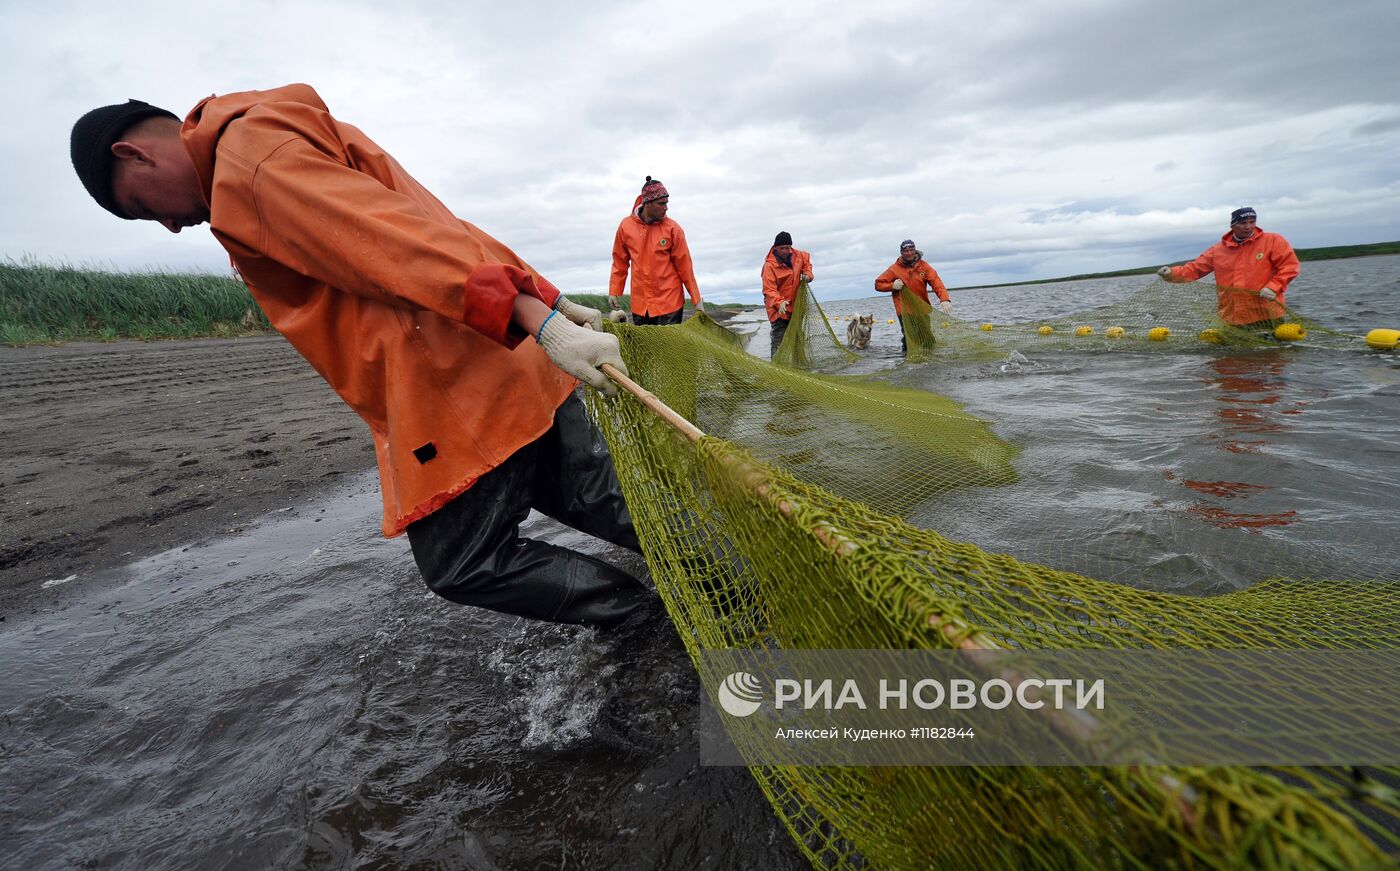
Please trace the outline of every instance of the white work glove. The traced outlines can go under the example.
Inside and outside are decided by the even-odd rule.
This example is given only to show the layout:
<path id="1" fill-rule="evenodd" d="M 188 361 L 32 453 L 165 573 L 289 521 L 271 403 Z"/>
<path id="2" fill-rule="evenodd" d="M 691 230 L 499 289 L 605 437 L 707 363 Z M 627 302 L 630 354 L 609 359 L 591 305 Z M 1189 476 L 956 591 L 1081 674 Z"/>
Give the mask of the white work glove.
<path id="1" fill-rule="evenodd" d="M 1264 288 L 1259 291 L 1258 295 L 1263 299 L 1273 301 L 1277 299 L 1277 294 L 1272 289 Z"/>
<path id="2" fill-rule="evenodd" d="M 1164 280 L 1169 280 L 1172 276 L 1172 267 L 1168 266 L 1164 266 L 1157 271 L 1157 275 Z"/>
<path id="3" fill-rule="evenodd" d="M 595 330 L 600 330 L 603 317 L 601 312 L 595 309 L 573 303 L 561 294 L 556 302 L 555 310 L 575 324 L 582 326 L 587 326 Z"/>
<path id="4" fill-rule="evenodd" d="M 800 281 L 805 282 L 811 282 L 814 278 L 809 274 L 802 274 L 800 277 Z"/>
<path id="5" fill-rule="evenodd" d="M 700 314 L 704 314 L 705 310 L 703 300 L 694 304 L 695 311 Z"/>
<path id="6" fill-rule="evenodd" d="M 539 344 L 554 363 L 565 372 L 589 384 L 609 397 L 616 396 L 617 390 L 611 379 L 598 368 L 606 362 L 626 374 L 627 370 L 620 354 L 620 346 L 616 337 L 607 333 L 601 333 L 576 325 L 566 318 L 552 315 L 546 318 L 537 338 Z"/>
<path id="7" fill-rule="evenodd" d="M 789 305 L 788 301 L 784 300 L 780 300 L 778 304 L 777 309 L 779 315 L 783 315 L 787 314 Z"/>
<path id="8" fill-rule="evenodd" d="M 942 300 L 940 303 L 940 307 L 944 315 L 951 316 L 953 309 L 951 301 L 947 300 Z"/>
<path id="9" fill-rule="evenodd" d="M 900 290 L 904 289 L 905 285 L 901 279 L 895 279 L 892 284 L 892 288 L 895 290 Z"/>
<path id="10" fill-rule="evenodd" d="M 628 317 L 627 313 L 619 309 L 615 309 L 609 312 L 608 320 L 613 323 L 624 323 L 628 321 Z"/>
<path id="11" fill-rule="evenodd" d="M 620 296 L 609 295 L 608 299 L 611 310 L 618 310 L 621 308 L 620 301 Z"/>

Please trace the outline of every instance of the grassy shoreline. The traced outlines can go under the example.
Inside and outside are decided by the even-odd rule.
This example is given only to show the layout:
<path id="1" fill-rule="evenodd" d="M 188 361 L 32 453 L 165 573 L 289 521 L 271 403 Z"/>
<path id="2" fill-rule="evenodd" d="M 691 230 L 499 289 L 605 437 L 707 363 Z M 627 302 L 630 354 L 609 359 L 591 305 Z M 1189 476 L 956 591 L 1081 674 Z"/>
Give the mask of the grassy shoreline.
<path id="1" fill-rule="evenodd" d="M 76 340 L 163 339 L 251 335 L 265 333 L 272 327 L 243 284 L 235 278 L 204 274 L 162 272 L 120 273 L 57 266 L 0 262 L 0 345 L 42 344 Z"/>
<path id="2" fill-rule="evenodd" d="M 0 263 L 0 345 L 18 346 L 76 341 L 153 340 L 196 338 L 229 338 L 272 333 L 273 328 L 242 282 L 230 276 L 157 271 L 125 273 L 8 261 Z M 607 311 L 609 301 L 605 294 L 570 294 L 570 300 Z M 741 304 L 709 305 L 718 320 L 747 308 Z M 623 296 L 624 308 L 631 302 Z"/>

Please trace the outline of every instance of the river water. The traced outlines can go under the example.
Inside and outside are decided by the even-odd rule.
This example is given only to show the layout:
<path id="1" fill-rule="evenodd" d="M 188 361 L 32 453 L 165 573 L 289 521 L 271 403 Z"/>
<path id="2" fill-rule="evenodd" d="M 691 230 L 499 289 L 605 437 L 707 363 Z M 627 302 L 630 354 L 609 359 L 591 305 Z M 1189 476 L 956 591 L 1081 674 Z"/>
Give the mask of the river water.
<path id="1" fill-rule="evenodd" d="M 516 621 L 447 604 L 424 591 L 403 542 L 379 539 L 377 483 L 370 475 L 297 509 L 269 516 L 240 536 L 201 542 L 116 570 L 72 593 L 56 586 L 50 608 L 0 625 L 0 868 L 499 867 L 805 867 L 746 771 L 697 764 L 695 712 L 704 702 L 690 663 L 665 620 L 617 635 Z M 925 518 L 943 532 L 1032 559 L 1155 588 L 1208 592 L 1235 588 L 1271 574 L 1399 579 L 1400 354 L 1290 348 L 1247 352 L 1040 354 L 1025 349 L 1026 362 L 898 366 L 898 329 L 886 324 L 888 298 L 827 303 L 828 315 L 881 312 L 869 354 L 854 369 L 952 395 L 1022 448 L 1017 486 L 963 492 Z M 1306 263 L 1289 301 L 1317 321 L 1351 331 L 1400 326 L 1400 257 Z M 956 293 L 960 318 L 1007 322 L 1078 310 L 1126 296 L 1148 279 L 1138 277 Z M 638 566 L 635 557 L 536 518 L 529 533 Z"/>
<path id="2" fill-rule="evenodd" d="M 1400 353 L 1369 350 L 1358 338 L 1350 351 L 1292 345 L 1236 352 L 1186 340 L 1152 351 L 1041 350 L 1030 340 L 1010 359 L 901 365 L 898 328 L 888 296 L 821 302 L 837 333 L 844 339 L 844 318 L 860 312 L 876 314 L 870 349 L 843 374 L 875 373 L 882 380 L 950 395 L 1020 449 L 1015 486 L 964 489 L 911 515 L 917 523 L 991 550 L 1109 580 L 1167 591 L 1216 594 L 1274 576 L 1400 580 Z M 1373 328 L 1400 328 L 1400 256 L 1309 262 L 1288 291 L 1289 306 L 1327 327 L 1360 336 Z M 1153 281 L 1149 275 L 954 292 L 955 315 L 970 322 L 1032 322 L 1122 301 Z M 749 348 L 766 357 L 768 331 L 759 324 Z"/>

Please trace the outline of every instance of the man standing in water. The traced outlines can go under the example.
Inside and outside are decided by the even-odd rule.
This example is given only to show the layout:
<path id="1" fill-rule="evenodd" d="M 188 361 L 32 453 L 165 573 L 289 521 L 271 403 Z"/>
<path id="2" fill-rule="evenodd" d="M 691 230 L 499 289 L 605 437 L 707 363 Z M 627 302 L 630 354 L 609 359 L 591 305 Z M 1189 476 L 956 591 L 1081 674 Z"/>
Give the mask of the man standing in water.
<path id="1" fill-rule="evenodd" d="M 1290 283 L 1300 273 L 1299 260 L 1289 243 L 1280 235 L 1258 229 L 1256 211 L 1251 207 L 1241 207 L 1231 213 L 1229 231 L 1194 261 L 1175 267 L 1163 266 L 1157 274 L 1167 282 L 1190 282 L 1212 273 L 1216 275 L 1218 315 L 1227 324 L 1246 328 L 1267 326 L 1285 317 L 1285 294 Z"/>
<path id="2" fill-rule="evenodd" d="M 634 323 L 640 325 L 665 325 L 682 323 L 684 301 L 682 286 L 687 290 L 697 311 L 704 310 L 684 232 L 678 224 L 667 216 L 669 194 L 662 183 L 648 175 L 632 211 L 619 225 L 613 247 L 613 263 L 609 289 L 609 303 L 614 310 L 618 309 L 630 266 L 631 276 L 631 306 Z"/>
<path id="3" fill-rule="evenodd" d="M 898 292 L 907 288 L 924 302 L 931 305 L 927 289 L 932 288 L 940 300 L 940 308 L 945 315 L 952 316 L 952 305 L 945 286 L 937 272 L 923 260 L 923 254 L 912 240 L 906 239 L 901 243 L 899 259 L 873 282 L 875 289 L 881 293 L 893 293 L 893 301 L 897 318 L 903 332 L 903 311 Z M 901 352 L 907 352 L 906 340 L 901 336 Z"/>
<path id="4" fill-rule="evenodd" d="M 770 357 L 775 356 L 789 324 L 799 284 L 813 281 L 813 274 L 810 253 L 793 248 L 791 236 L 786 230 L 778 233 L 766 258 L 761 272 L 762 290 L 770 323 L 771 344 Z"/>
<path id="5" fill-rule="evenodd" d="M 170 112 L 134 100 L 93 110 L 76 122 L 70 140 L 73 165 L 90 196 L 119 218 L 156 221 L 172 232 L 207 222 L 271 322 L 366 422 L 374 440 L 383 496 L 383 534 L 406 534 L 426 585 L 448 600 L 529 618 L 612 627 L 655 595 L 627 572 L 588 556 L 518 536 L 518 527 L 532 507 L 582 531 L 635 550 L 640 549 L 609 457 L 575 392 L 578 378 L 611 395 L 615 390 L 599 367 L 606 362 L 625 371 L 616 338 L 594 330 L 602 314 L 572 303 L 506 246 L 453 214 L 360 130 L 333 117 L 312 87 L 300 85 L 205 98 L 181 121 Z"/>

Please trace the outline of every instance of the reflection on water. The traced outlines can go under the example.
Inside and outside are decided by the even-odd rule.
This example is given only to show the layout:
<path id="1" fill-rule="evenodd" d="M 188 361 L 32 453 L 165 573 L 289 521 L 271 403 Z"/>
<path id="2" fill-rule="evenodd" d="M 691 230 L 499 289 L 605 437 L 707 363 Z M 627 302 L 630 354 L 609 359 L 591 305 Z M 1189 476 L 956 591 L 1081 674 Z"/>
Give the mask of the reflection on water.
<path id="1" fill-rule="evenodd" d="M 1229 356 L 1208 360 L 1205 367 L 1211 374 L 1206 383 L 1215 387 L 1216 414 L 1222 425 L 1221 432 L 1212 436 L 1222 450 L 1235 454 L 1257 453 L 1275 443 L 1277 434 L 1287 431 L 1291 426 L 1285 414 L 1301 414 L 1306 402 L 1298 399 L 1285 408 L 1285 397 L 1291 393 L 1284 375 L 1288 357 L 1283 351 L 1267 351 L 1249 355 Z M 1218 501 L 1197 501 L 1187 508 L 1192 515 L 1218 528 L 1257 531 L 1262 528 L 1286 526 L 1300 519 L 1298 510 L 1287 509 L 1264 513 L 1253 513 L 1235 510 L 1236 502 L 1228 509 L 1217 500 L 1244 500 L 1253 495 L 1277 489 L 1272 485 L 1234 481 L 1207 481 L 1184 479 L 1182 485 Z M 1176 476 L 1169 471 L 1163 474 L 1170 480 Z"/>
<path id="2" fill-rule="evenodd" d="M 1216 412 L 1224 425 L 1221 436 L 1222 448 L 1235 453 L 1254 452 L 1271 443 L 1266 438 L 1241 441 L 1242 437 L 1281 432 L 1288 427 L 1286 421 L 1278 415 L 1288 387 L 1283 378 L 1286 359 L 1282 351 L 1266 351 L 1253 356 L 1231 356 L 1208 360 L 1206 366 L 1211 372 L 1208 382 L 1219 388 L 1216 398 L 1220 404 Z M 1295 403 L 1294 413 L 1300 412 L 1302 403 Z"/>

